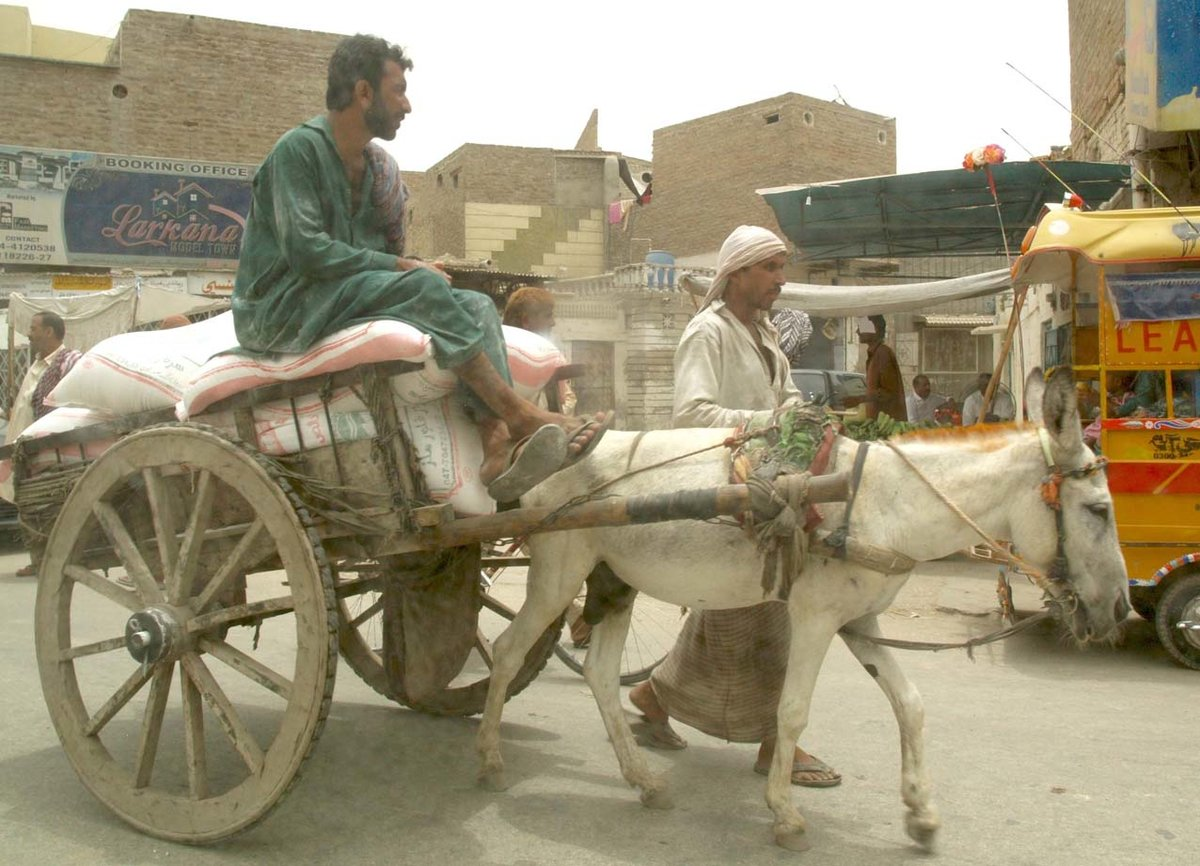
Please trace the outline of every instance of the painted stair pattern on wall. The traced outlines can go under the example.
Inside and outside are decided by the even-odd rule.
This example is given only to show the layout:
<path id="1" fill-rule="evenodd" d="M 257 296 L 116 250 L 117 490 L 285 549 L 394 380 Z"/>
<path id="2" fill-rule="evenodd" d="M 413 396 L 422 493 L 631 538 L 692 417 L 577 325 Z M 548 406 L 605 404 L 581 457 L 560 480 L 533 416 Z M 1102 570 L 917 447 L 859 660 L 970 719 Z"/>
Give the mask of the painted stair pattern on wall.
<path id="1" fill-rule="evenodd" d="M 594 208 L 565 207 L 467 202 L 465 206 L 466 254 L 469 259 L 491 259 L 499 269 L 514 272 L 530 272 L 554 278 L 581 277 L 603 272 L 605 263 L 604 246 L 604 211 Z"/>

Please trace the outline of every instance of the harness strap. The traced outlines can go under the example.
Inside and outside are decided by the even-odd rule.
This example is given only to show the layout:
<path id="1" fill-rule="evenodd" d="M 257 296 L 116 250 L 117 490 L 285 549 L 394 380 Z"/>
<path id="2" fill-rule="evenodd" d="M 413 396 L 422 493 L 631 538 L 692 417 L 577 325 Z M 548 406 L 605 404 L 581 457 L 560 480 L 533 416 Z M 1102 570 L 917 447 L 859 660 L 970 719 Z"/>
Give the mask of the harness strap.
<path id="1" fill-rule="evenodd" d="M 869 443 L 865 441 L 859 443 L 851 473 L 850 482 L 850 492 L 845 508 L 841 525 L 825 539 L 825 545 L 833 550 L 835 557 L 842 559 L 847 559 L 847 542 L 849 535 L 849 526 L 854 505 L 860 485 Z"/>
<path id="2" fill-rule="evenodd" d="M 894 451 L 934 493 L 946 506 L 977 533 L 991 549 L 1018 567 L 1034 581 L 1044 592 L 1057 599 L 1064 595 L 1061 583 L 1055 583 L 1043 572 L 1002 546 L 945 495 L 933 483 L 893 441 L 885 439 L 884 444 Z"/>

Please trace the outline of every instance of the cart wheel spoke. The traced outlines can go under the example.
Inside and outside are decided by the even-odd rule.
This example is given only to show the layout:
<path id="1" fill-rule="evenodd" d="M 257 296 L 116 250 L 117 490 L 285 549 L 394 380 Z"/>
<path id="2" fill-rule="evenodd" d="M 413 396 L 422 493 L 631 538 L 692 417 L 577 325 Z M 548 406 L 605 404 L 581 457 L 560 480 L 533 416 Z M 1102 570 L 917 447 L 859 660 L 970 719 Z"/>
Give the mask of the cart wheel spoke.
<path id="1" fill-rule="evenodd" d="M 204 610 L 211 602 L 228 584 L 233 577 L 241 572 L 244 560 L 248 552 L 257 545 L 265 528 L 263 520 L 259 517 L 252 524 L 209 581 L 196 600 L 195 609 Z"/>
<path id="2" fill-rule="evenodd" d="M 350 621 L 349 625 L 353 628 L 357 629 L 364 623 L 381 612 L 384 604 L 382 594 L 380 597 Z"/>
<path id="3" fill-rule="evenodd" d="M 250 625 L 267 618 L 295 612 L 295 599 L 290 595 L 256 602 L 222 608 L 207 614 L 200 615 L 189 620 L 186 627 L 189 632 L 197 633 L 228 624 Z"/>
<path id="4" fill-rule="evenodd" d="M 208 797 L 207 758 L 204 735 L 203 710 L 201 695 L 186 668 L 182 668 L 180 678 L 182 697 L 185 757 L 190 797 L 197 800 Z"/>
<path id="5" fill-rule="evenodd" d="M 149 783 L 157 754 L 163 719 L 174 669 L 174 663 L 159 665 L 155 670 L 152 678 L 149 698 L 144 714 L 137 754 L 134 777 L 136 788 L 145 788 Z"/>
<path id="6" fill-rule="evenodd" d="M 127 643 L 123 635 L 89 644 L 74 646 L 64 650 L 60 655 L 60 661 L 66 661 L 87 656 L 99 654 L 125 648 Z"/>
<path id="7" fill-rule="evenodd" d="M 292 692 L 292 683 L 280 674 L 272 670 L 251 656 L 239 650 L 222 640 L 203 638 L 198 643 L 200 648 L 252 681 L 275 693 L 286 700 L 290 700 Z"/>
<path id="8" fill-rule="evenodd" d="M 152 671 L 148 669 L 138 668 L 126 680 L 88 721 L 83 730 L 85 736 L 94 736 L 119 712 L 150 678 Z"/>
<path id="9" fill-rule="evenodd" d="M 213 712 L 229 740 L 252 774 L 259 775 L 263 767 L 264 753 L 243 721 L 232 703 L 199 656 L 187 652 L 181 660 L 190 677 Z"/>
<path id="10" fill-rule="evenodd" d="M 170 494 L 159 467 L 144 468 L 142 473 L 150 508 L 155 537 L 164 575 L 168 576 L 168 597 L 172 604 L 180 603 L 179 599 L 172 591 L 176 582 L 175 570 L 179 549 L 179 542 L 177 536 L 179 520 L 174 498 Z"/>
<path id="11" fill-rule="evenodd" d="M 155 426 L 121 438 L 87 467 L 65 495 L 44 548 L 36 603 L 35 640 L 45 702 L 69 762 L 89 790 L 116 815 L 139 830 L 169 841 L 196 844 L 221 841 L 255 826 L 282 801 L 311 755 L 330 707 L 337 664 L 334 582 L 316 526 L 306 505 L 274 462 L 212 429 L 188 423 Z M 136 585 L 131 591 L 104 576 L 103 567 L 123 564 Z M 256 652 L 243 630 L 225 639 L 232 626 L 251 626 Z M 179 703 L 172 691 L 179 679 Z"/>
<path id="12" fill-rule="evenodd" d="M 180 544 L 178 561 L 174 581 L 176 585 L 173 597 L 178 598 L 180 603 L 191 597 L 193 584 L 199 555 L 212 513 L 212 501 L 217 486 L 209 470 L 202 470 L 199 474 L 186 528 Z"/>
<path id="13" fill-rule="evenodd" d="M 165 599 L 142 554 L 115 508 L 107 502 L 99 501 L 93 505 L 92 510 L 137 589 L 141 599 L 149 603 L 161 602 Z"/>
<path id="14" fill-rule="evenodd" d="M 72 564 L 64 567 L 63 574 L 76 583 L 81 584 L 130 611 L 139 611 L 143 607 L 136 593 L 122 588 L 117 584 L 94 572 L 84 567 Z"/>
<path id="15" fill-rule="evenodd" d="M 489 671 L 493 670 L 494 666 L 494 654 L 492 642 L 480 631 L 477 629 L 474 647 L 481 657 Z"/>

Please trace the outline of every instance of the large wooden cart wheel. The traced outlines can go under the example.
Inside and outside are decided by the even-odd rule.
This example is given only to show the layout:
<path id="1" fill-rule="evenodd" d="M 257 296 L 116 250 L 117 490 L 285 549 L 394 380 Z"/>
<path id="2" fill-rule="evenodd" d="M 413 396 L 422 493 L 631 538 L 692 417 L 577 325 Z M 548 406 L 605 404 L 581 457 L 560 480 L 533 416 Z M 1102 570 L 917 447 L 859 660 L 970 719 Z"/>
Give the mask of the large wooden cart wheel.
<path id="1" fill-rule="evenodd" d="M 369 686 L 384 697 L 421 711 L 439 715 L 469 716 L 483 711 L 493 663 L 492 641 L 505 629 L 524 599 L 524 578 L 513 585 L 507 598 L 491 591 L 481 579 L 478 547 L 430 555 L 428 566 L 432 579 L 396 590 L 415 596 L 410 602 L 417 608 L 434 600 L 429 595 L 443 593 L 446 586 L 465 581 L 470 595 L 462 600 L 463 611 L 476 615 L 474 643 L 459 673 L 441 690 L 416 697 L 406 692 L 403 682 L 398 689 L 388 677 L 383 658 L 384 602 L 381 590 L 383 580 L 402 571 L 398 559 L 386 557 L 378 563 L 343 564 L 336 576 L 339 616 L 339 641 L 342 657 Z M 561 617 L 546 630 L 526 655 L 524 662 L 508 688 L 506 699 L 520 692 L 536 678 L 553 652 L 564 621 Z M 424 651 L 438 654 L 440 647 L 432 640 Z"/>
<path id="2" fill-rule="evenodd" d="M 336 667 L 336 615 L 331 576 L 320 541 L 302 504 L 268 461 L 214 431 L 190 425 L 163 425 L 124 437 L 87 469 L 68 496 L 51 533 L 41 565 L 36 605 L 36 649 L 46 703 L 68 758 L 87 789 L 123 819 L 151 836 L 188 843 L 212 842 L 242 831 L 265 817 L 291 787 L 319 735 L 331 701 Z"/>

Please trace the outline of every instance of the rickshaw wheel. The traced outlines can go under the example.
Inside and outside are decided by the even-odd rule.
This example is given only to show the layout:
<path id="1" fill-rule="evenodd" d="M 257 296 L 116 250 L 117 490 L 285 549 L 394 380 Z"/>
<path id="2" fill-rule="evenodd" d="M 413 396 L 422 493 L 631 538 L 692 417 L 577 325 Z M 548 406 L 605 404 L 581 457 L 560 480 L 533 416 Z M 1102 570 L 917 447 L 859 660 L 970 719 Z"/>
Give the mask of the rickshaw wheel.
<path id="1" fill-rule="evenodd" d="M 1139 616 L 1150 622 L 1154 622 L 1156 617 L 1158 587 L 1147 587 L 1135 586 L 1130 588 L 1130 602 L 1133 609 Z"/>
<path id="2" fill-rule="evenodd" d="M 1174 659 L 1181 664 L 1192 669 L 1200 670 L 1200 574 L 1191 574 L 1176 581 L 1167 589 L 1157 607 L 1156 628 L 1160 641 Z"/>
<path id="3" fill-rule="evenodd" d="M 480 579 L 480 559 L 477 545 L 467 556 L 449 557 L 433 580 L 453 581 L 455 577 L 472 580 L 473 597 L 468 604 L 477 613 L 473 646 L 460 672 L 440 691 L 414 698 L 390 684 L 383 658 L 383 599 L 377 580 L 395 568 L 387 557 L 379 563 L 358 566 L 358 571 L 340 571 L 336 579 L 339 616 L 339 645 L 343 658 L 368 686 L 381 695 L 416 710 L 436 715 L 465 716 L 482 713 L 490 681 L 490 673 L 493 661 L 492 642 L 513 618 L 520 603 L 510 604 L 492 594 Z M 565 618 L 561 615 L 547 629 L 529 651 L 507 691 L 506 700 L 519 693 L 535 679 L 553 653 Z M 417 588 L 393 587 L 393 591 L 419 593 Z M 438 652 L 438 647 L 430 647 L 428 652 Z M 361 584 L 364 590 L 354 589 L 355 584 Z"/>
<path id="4" fill-rule="evenodd" d="M 263 819 L 291 788 L 319 736 L 332 699 L 337 654 L 334 589 L 324 550 L 302 503 L 268 460 L 208 428 L 174 424 L 146 429 L 120 440 L 89 467 L 67 497 L 49 538 L 41 569 L 35 612 L 37 655 L 45 699 L 65 752 L 84 785 L 119 817 L 147 834 L 175 842 L 210 843 L 237 834 Z"/>

